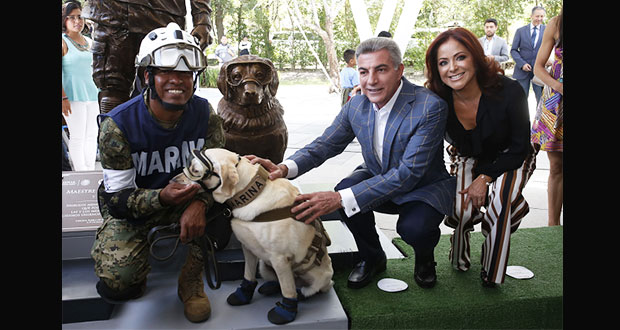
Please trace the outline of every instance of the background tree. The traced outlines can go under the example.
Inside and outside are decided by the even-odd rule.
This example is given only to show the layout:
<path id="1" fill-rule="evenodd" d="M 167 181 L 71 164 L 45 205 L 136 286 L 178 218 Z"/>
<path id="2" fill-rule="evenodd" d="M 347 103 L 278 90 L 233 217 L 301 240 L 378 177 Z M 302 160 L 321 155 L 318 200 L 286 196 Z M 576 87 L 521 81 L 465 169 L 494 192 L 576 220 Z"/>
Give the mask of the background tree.
<path id="1" fill-rule="evenodd" d="M 339 75 L 340 67 L 336 51 L 334 35 L 334 21 L 344 4 L 344 0 L 323 0 L 319 3 L 314 0 L 308 0 L 306 9 L 307 11 L 303 15 L 297 0 L 292 0 L 292 8 L 293 12 L 302 25 L 309 28 L 320 36 L 325 46 L 325 50 L 327 57 L 329 79 L 333 82 L 329 92 L 338 92 L 337 86 L 340 86 Z M 321 15 L 324 19 L 319 18 L 319 11 L 321 11 Z"/>
<path id="2" fill-rule="evenodd" d="M 221 37 L 225 34 L 235 49 L 243 36 L 247 35 L 252 43 L 251 54 L 271 59 L 280 69 L 323 69 L 333 92 L 339 84 L 339 71 L 345 64 L 341 56 L 345 49 L 355 49 L 360 41 L 359 32 L 354 19 L 352 4 L 364 7 L 373 36 L 387 25 L 388 17 L 392 18 L 387 30 L 394 35 L 400 23 L 403 9 L 406 3 L 413 0 L 211 0 L 214 43 L 206 49 L 206 55 L 212 55 Z M 558 14 L 563 4 L 561 0 L 425 0 L 415 18 L 415 26 L 402 57 L 407 71 L 421 72 L 424 67 L 425 50 L 436 35 L 455 22 L 480 37 L 484 35 L 484 20 L 491 17 L 497 19 L 499 24 L 497 34 L 506 40 L 510 47 L 513 38 L 510 34 L 515 28 L 529 23 L 531 10 L 536 4 L 546 8 L 545 22 Z M 274 40 L 274 33 L 284 31 L 291 38 L 285 42 Z M 294 17 L 300 21 L 300 28 L 295 28 Z M 410 13 L 401 19 L 412 18 Z M 300 30 L 304 31 L 305 37 L 301 35 Z"/>

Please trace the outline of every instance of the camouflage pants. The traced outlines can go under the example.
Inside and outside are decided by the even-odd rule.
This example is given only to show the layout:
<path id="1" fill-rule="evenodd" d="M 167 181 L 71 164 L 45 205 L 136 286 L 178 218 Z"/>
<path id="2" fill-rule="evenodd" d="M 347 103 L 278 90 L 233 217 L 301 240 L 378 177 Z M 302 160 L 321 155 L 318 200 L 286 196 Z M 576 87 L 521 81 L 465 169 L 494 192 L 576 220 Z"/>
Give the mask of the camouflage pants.
<path id="1" fill-rule="evenodd" d="M 104 222 L 96 231 L 95 241 L 91 250 L 91 255 L 95 262 L 95 273 L 110 288 L 117 291 L 121 291 L 144 282 L 151 268 L 148 261 L 149 249 L 147 238 L 149 230 L 155 226 L 170 224 L 179 220 L 188 204 L 168 209 L 155 213 L 143 224 L 133 224 L 123 219 L 116 219 L 103 209 Z M 189 252 L 202 254 L 198 245 L 191 242 Z"/>

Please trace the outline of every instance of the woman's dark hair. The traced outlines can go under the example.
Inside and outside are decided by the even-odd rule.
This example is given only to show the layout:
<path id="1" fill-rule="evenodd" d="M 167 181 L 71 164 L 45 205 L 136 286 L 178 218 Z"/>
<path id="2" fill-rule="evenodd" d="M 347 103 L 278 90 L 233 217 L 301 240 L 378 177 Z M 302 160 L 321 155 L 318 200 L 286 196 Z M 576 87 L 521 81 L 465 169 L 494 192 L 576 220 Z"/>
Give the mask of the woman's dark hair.
<path id="1" fill-rule="evenodd" d="M 462 44 L 471 54 L 476 72 L 476 79 L 483 93 L 491 93 L 496 89 L 501 87 L 501 76 L 497 73 L 505 74 L 498 62 L 489 59 L 485 56 L 483 48 L 475 35 L 467 29 L 459 27 L 445 31 L 438 35 L 429 46 L 426 53 L 426 70 L 427 80 L 424 86 L 437 94 L 446 100 L 452 89 L 443 83 L 439 75 L 437 53 L 440 46 L 451 38 Z"/>
<path id="2" fill-rule="evenodd" d="M 563 47 L 563 6 L 562 8 L 559 15 L 558 16 L 557 23 L 557 27 L 559 31 L 559 37 L 557 41 L 555 46 L 561 48 Z"/>
<path id="3" fill-rule="evenodd" d="M 66 31 L 66 24 L 67 17 L 73 10 L 78 9 L 82 10 L 82 7 L 80 3 L 75 1 L 66 1 L 62 6 L 62 32 Z M 84 26 L 86 27 L 86 23 Z"/>
<path id="4" fill-rule="evenodd" d="M 492 18 L 489 18 L 485 20 L 485 26 L 487 22 L 488 24 L 489 22 L 494 23 L 494 24 L 497 28 L 498 24 L 498 23 L 496 19 Z"/>

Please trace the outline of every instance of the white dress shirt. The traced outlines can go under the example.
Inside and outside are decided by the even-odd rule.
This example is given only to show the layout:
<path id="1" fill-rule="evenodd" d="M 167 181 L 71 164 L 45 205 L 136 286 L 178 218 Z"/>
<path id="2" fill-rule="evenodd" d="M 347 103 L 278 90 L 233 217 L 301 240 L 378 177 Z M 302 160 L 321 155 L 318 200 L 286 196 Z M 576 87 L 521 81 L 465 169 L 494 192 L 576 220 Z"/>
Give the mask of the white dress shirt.
<path id="1" fill-rule="evenodd" d="M 382 163 L 382 157 L 383 143 L 387 121 L 390 113 L 401 90 L 403 85 L 402 79 L 399 86 L 389 101 L 380 109 L 373 102 L 372 105 L 375 116 L 374 133 L 373 135 L 374 151 L 380 164 Z M 340 193 L 345 214 L 350 217 L 358 213 L 360 209 L 351 188 L 347 188 L 337 191 Z M 296 177 L 298 172 L 297 164 L 293 161 L 288 159 L 281 162 L 288 167 L 288 173 L 286 177 L 289 178 Z"/>
<path id="2" fill-rule="evenodd" d="M 486 36 L 484 37 L 483 44 L 484 54 L 488 56 L 489 55 L 493 55 L 492 52 L 493 42 L 494 44 L 495 39 L 495 35 L 494 34 L 490 41 Z"/>

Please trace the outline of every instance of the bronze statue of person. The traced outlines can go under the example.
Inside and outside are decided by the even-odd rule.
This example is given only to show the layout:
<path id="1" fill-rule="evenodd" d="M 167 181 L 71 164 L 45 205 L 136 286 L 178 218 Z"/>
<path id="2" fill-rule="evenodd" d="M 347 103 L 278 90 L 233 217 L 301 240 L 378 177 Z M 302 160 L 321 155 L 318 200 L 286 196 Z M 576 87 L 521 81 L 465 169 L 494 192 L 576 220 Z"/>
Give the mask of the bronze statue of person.
<path id="1" fill-rule="evenodd" d="M 130 98 L 136 75 L 135 60 L 141 42 L 147 33 L 158 27 L 163 27 L 173 21 L 181 27 L 185 26 L 186 7 L 184 0 L 109 0 L 103 1 L 87 0 L 82 16 L 95 22 L 92 35 L 93 43 L 93 79 L 96 85 L 100 89 L 98 97 L 100 112 L 106 113 Z M 194 29 L 190 33 L 198 39 L 202 51 L 213 41 L 209 33 L 212 29 L 210 0 L 191 0 L 191 11 Z M 141 80 L 137 85 L 142 86 Z"/>

